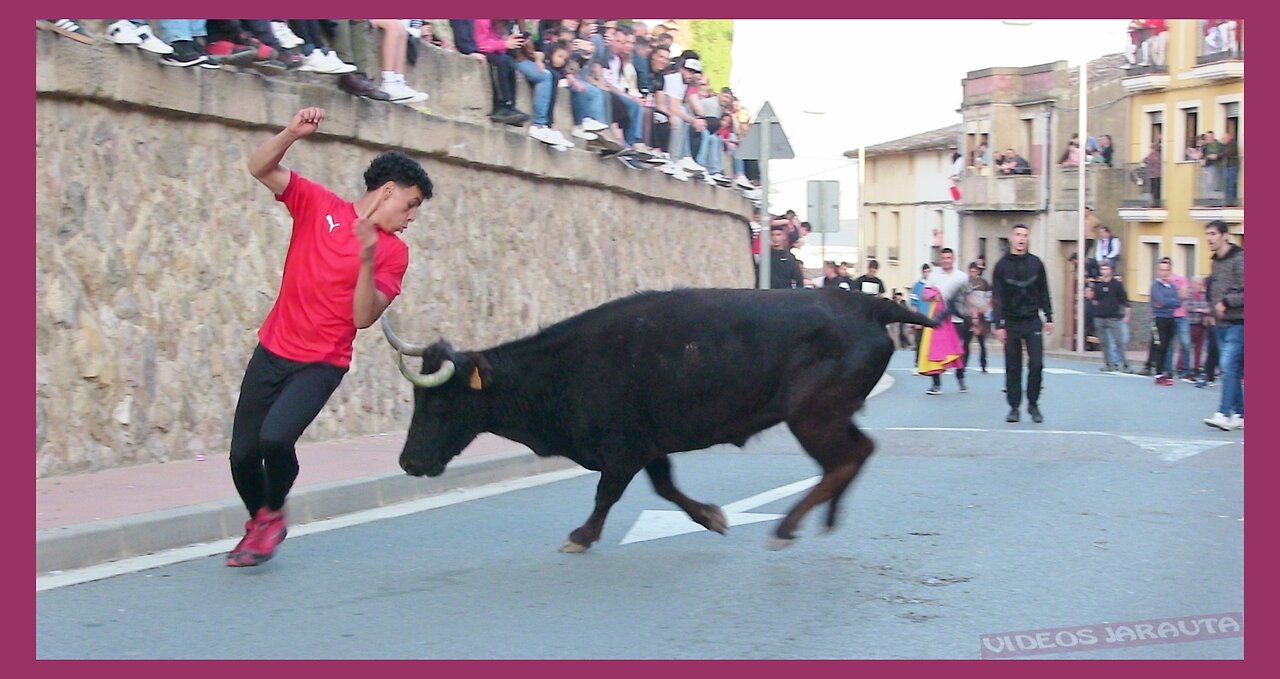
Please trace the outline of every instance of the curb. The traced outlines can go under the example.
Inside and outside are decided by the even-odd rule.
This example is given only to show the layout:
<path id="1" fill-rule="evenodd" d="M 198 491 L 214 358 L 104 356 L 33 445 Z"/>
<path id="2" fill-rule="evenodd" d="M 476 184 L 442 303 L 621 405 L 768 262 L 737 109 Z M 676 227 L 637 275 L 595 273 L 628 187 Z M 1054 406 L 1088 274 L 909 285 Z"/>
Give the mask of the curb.
<path id="1" fill-rule="evenodd" d="M 107 562 L 200 543 L 242 536 L 245 511 L 238 497 L 223 501 L 156 511 L 119 519 L 111 519 L 36 532 L 36 575 L 87 567 Z M 291 523 L 302 524 L 442 494 L 455 489 L 481 485 L 575 467 L 576 463 L 566 458 L 540 458 L 525 448 L 472 460 L 460 459 L 450 466 L 448 475 L 434 478 L 416 478 L 400 473 L 391 473 L 308 487 L 291 494 L 287 506 Z"/>

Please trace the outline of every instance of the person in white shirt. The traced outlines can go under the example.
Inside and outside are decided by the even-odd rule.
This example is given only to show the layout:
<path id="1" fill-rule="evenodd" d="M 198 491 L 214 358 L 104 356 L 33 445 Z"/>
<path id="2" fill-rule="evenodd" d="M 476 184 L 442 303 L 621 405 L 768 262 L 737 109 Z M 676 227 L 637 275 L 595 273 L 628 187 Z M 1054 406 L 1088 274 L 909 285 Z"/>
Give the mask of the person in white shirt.
<path id="1" fill-rule="evenodd" d="M 671 163 L 661 169 L 679 179 L 687 180 L 687 171 L 701 174 L 706 171 L 690 157 L 689 128 L 699 133 L 706 129 L 706 121 L 700 117 L 700 111 L 695 84 L 703 69 L 701 62 L 695 56 L 683 60 L 678 71 L 665 75 L 663 90 L 657 94 L 658 107 L 670 120 L 670 138 L 668 148 Z"/>
<path id="2" fill-rule="evenodd" d="M 954 323 L 964 349 L 962 361 L 956 371 L 960 393 L 968 393 L 965 381 L 964 365 L 968 362 L 968 349 L 971 331 L 970 314 L 967 307 L 968 294 L 970 290 L 970 279 L 966 273 L 955 268 L 955 252 L 950 248 L 943 248 L 940 253 L 940 267 L 932 269 L 926 280 L 928 287 L 939 289 L 950 316 L 948 320 Z M 934 384 L 926 393 L 930 395 L 942 394 L 940 373 L 931 376 Z"/>

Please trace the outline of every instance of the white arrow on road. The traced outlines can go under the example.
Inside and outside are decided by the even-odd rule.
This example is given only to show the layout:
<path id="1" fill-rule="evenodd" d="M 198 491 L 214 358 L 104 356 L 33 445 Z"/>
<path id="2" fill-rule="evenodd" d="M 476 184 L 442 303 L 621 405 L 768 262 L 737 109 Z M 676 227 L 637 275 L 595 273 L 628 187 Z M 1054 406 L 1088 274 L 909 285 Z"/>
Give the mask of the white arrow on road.
<path id="1" fill-rule="evenodd" d="M 1171 439 L 1151 437 L 1122 435 L 1121 438 L 1159 455 L 1164 461 L 1173 462 L 1196 455 L 1210 449 L 1235 443 L 1231 440 L 1205 440 Z"/>
<path id="2" fill-rule="evenodd" d="M 619 544 L 625 544 L 658 539 L 707 530 L 692 520 L 682 511 L 660 510 L 644 510 Z M 781 514 L 748 513 L 749 510 L 795 494 L 813 487 L 821 477 L 815 476 L 808 479 L 782 486 L 723 506 L 729 525 L 738 526 L 781 518 Z"/>

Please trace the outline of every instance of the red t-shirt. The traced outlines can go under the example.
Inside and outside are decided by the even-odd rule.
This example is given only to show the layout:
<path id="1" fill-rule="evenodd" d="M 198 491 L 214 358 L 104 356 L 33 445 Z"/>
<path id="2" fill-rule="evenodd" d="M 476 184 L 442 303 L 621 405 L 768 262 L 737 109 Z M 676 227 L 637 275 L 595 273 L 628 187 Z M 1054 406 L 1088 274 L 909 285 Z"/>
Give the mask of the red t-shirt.
<path id="1" fill-rule="evenodd" d="M 356 330 L 353 301 L 360 265 L 360 243 L 354 229 L 357 214 L 354 205 L 322 186 L 291 171 L 288 186 L 276 199 L 284 203 L 294 219 L 294 223 L 279 295 L 258 333 L 262 345 L 274 354 L 297 362 L 326 362 L 344 368 L 349 367 Z M 398 237 L 379 229 L 374 266 L 374 287 L 392 300 L 400 293 L 402 280 L 408 264 L 408 248 Z"/>

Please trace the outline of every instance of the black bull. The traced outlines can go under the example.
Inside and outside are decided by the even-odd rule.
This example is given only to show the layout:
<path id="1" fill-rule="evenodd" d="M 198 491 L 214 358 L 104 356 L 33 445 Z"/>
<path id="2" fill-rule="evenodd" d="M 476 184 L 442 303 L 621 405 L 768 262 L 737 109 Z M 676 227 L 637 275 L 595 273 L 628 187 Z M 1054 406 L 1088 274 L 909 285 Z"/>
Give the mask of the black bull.
<path id="1" fill-rule="evenodd" d="M 409 474 L 435 476 L 481 432 L 490 432 L 525 445 L 541 456 L 563 456 L 600 473 L 594 510 L 584 524 L 571 532 L 561 550 L 582 552 L 599 539 L 608 512 L 640 469 L 646 471 L 657 493 L 708 529 L 725 534 L 728 522 L 720 507 L 691 500 L 674 485 L 669 454 L 727 443 L 742 446 L 752 436 L 783 421 L 823 470 L 821 481 L 791 509 L 775 530 L 774 546 L 789 545 L 808 510 L 829 501 L 826 528 L 834 529 L 840 498 L 873 450 L 873 442 L 851 422 L 884 372 L 894 350 L 884 325 L 894 321 L 933 326 L 933 321 L 887 300 L 845 291 L 684 289 L 667 292 L 649 292 L 615 300 L 549 327 L 532 336 L 482 351 L 458 352 L 443 340 L 424 347 L 400 341 L 384 316 L 387 339 L 401 352 L 401 371 L 414 382 L 414 411 L 399 465 Z M 403 366 L 403 354 L 423 356 L 422 375 L 414 375 Z"/>

